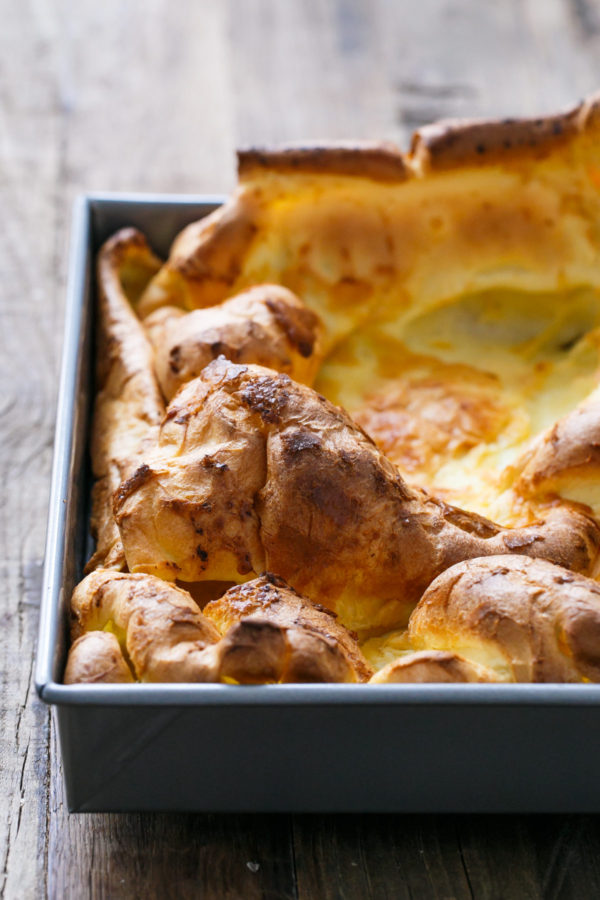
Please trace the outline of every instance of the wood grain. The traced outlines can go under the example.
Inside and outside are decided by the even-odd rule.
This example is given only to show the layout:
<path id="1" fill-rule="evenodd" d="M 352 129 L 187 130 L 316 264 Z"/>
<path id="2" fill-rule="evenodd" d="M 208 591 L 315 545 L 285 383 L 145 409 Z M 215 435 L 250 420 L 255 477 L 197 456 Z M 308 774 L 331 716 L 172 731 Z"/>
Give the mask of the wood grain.
<path id="1" fill-rule="evenodd" d="M 251 900 L 267 897 L 295 900 L 296 892 L 290 817 L 177 814 L 69 814 L 64 810 L 61 778 L 54 777 L 51 791 L 48 872 L 48 897 L 75 900 L 82 897 L 105 898 L 109 900 L 147 900 L 151 898 L 175 898 L 183 900 L 236 900 L 241 897 Z M 53 746 L 53 756 L 60 770 L 57 751 Z"/>
<path id="2" fill-rule="evenodd" d="M 0 218 L 0 377 L 2 384 L 0 395 L 0 608 L 3 626 L 0 641 L 0 794 L 4 815 L 0 815 L 0 895 L 15 897 L 40 897 L 44 882 L 44 857 L 46 852 L 49 714 L 32 698 L 32 653 L 36 635 L 51 450 L 58 342 L 54 332 L 59 286 L 54 274 L 59 245 L 56 236 L 56 193 L 60 170 L 60 140 L 53 82 L 45 77 L 57 59 L 42 20 L 32 41 L 28 20 L 33 13 L 28 2 L 19 9 L 10 5 L 3 16 L 0 34 L 0 188 L 3 214 Z"/>
<path id="3" fill-rule="evenodd" d="M 600 85 L 600 0 L 506 0 L 495 4 L 466 0 L 225 0 L 178 0 L 79 0 L 0 0 L 0 285 L 0 482 L 0 605 L 4 625 L 0 639 L 0 794 L 5 814 L 0 817 L 0 895 L 9 898 L 255 898 L 591 897 L 600 895 L 600 822 L 593 816 L 504 817 L 103 815 L 69 816 L 64 809 L 60 761 L 47 710 L 32 696 L 32 648 L 36 634 L 63 306 L 68 214 L 78 190 L 224 191 L 234 184 L 234 146 L 319 138 L 382 137 L 407 143 L 411 130 L 429 120 L 444 116 L 537 114 L 568 105 Z"/>

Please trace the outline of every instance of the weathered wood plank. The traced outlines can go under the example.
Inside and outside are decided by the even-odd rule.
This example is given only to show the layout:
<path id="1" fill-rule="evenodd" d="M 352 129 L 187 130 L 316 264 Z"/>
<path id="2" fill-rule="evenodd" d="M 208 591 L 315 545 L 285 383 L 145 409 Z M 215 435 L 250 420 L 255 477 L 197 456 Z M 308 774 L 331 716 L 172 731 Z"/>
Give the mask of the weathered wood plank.
<path id="1" fill-rule="evenodd" d="M 235 104 L 235 136 L 237 145 L 289 142 L 323 138 L 344 139 L 394 136 L 396 129 L 390 113 L 393 108 L 393 88 L 378 61 L 380 49 L 380 32 L 384 24 L 375 14 L 376 5 L 354 0 L 335 2 L 328 0 L 280 3 L 269 0 L 251 0 L 247 3 L 231 3 L 232 66 Z"/>
<path id="2" fill-rule="evenodd" d="M 313 897 L 332 898 L 342 896 L 348 900 L 361 900 L 368 897 L 392 900 L 407 898 L 468 898 L 472 896 L 467 875 L 460 855 L 455 826 L 451 817 L 386 816 L 294 817 L 294 830 L 299 899 L 306 900 Z"/>
<path id="3" fill-rule="evenodd" d="M 598 40 L 582 40 L 581 29 L 569 0 L 515 0 L 494 4 L 476 4 L 468 1 L 439 3 L 434 0 L 420 0 L 408 16 L 402 5 L 389 0 L 378 0 L 378 11 L 383 20 L 381 65 L 385 65 L 389 79 L 396 89 L 396 115 L 406 143 L 411 131 L 425 122 L 448 117 L 474 117 L 535 116 L 571 106 L 582 97 L 597 88 L 600 76 L 597 63 Z"/>
<path id="4" fill-rule="evenodd" d="M 0 218 L 0 385 L 0 485 L 0 613 L 2 624 L 0 639 L 0 791 L 3 813 L 0 817 L 0 895 L 12 898 L 42 897 L 45 889 L 44 861 L 46 850 L 49 715 L 46 709 L 34 701 L 32 682 L 33 656 L 37 627 L 53 424 L 52 411 L 56 386 L 56 343 L 54 337 L 54 306 L 58 289 L 55 273 L 57 250 L 55 235 L 57 187 L 60 183 L 60 113 L 52 73 L 57 59 L 47 19 L 36 15 L 35 3 L 4 4 L 0 34 L 0 195 L 3 214 Z"/>
<path id="5" fill-rule="evenodd" d="M 56 39 L 61 52 L 61 87 L 69 115 L 64 148 L 64 164 L 68 173 L 70 193 L 79 190 L 185 192 L 224 192 L 234 183 L 234 146 L 232 130 L 232 99 L 229 77 L 230 48 L 227 40 L 225 8 L 208 0 L 182 0 L 175 6 L 162 0 L 139 0 L 127 3 L 111 0 L 99 4 L 86 0 L 78 5 L 75 15 L 70 0 L 55 0 L 61 23 Z"/>
<path id="6" fill-rule="evenodd" d="M 594 897 L 600 895 L 600 819 L 596 816 L 553 816 L 460 817 L 456 822 L 463 860 L 474 896 L 486 900 L 499 900 L 504 897 L 527 898 L 573 898 Z"/>
<path id="7" fill-rule="evenodd" d="M 153 898 L 175 898 L 183 900 L 232 900 L 271 897 L 281 900 L 295 900 L 295 879 L 290 817 L 176 814 L 80 814 L 68 815 L 64 809 L 61 778 L 58 770 L 53 780 L 50 807 L 50 850 L 48 862 L 48 897 L 63 900 L 80 900 L 84 897 L 112 900 L 149 900 Z M 53 759 L 58 756 L 54 746 Z"/>
<path id="8" fill-rule="evenodd" d="M 594 816 L 294 816 L 295 852 L 299 899 L 343 897 L 347 900 L 367 898 L 418 898 L 424 900 L 476 898 L 480 900 L 537 900 L 592 897 L 600 895 L 600 818 Z"/>

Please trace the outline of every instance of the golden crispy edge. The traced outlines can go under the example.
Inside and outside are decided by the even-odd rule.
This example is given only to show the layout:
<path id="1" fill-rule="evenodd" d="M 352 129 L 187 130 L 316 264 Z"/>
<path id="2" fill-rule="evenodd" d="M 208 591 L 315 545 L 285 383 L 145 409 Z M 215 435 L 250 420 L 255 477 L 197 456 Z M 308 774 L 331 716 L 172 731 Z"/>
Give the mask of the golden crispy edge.
<path id="1" fill-rule="evenodd" d="M 238 150 L 238 173 L 241 180 L 254 176 L 258 172 L 266 170 L 287 173 L 333 174 L 364 177 L 379 181 L 402 181 L 410 177 L 411 173 L 409 164 L 399 147 L 390 142 L 365 142 L 347 143 L 341 142 L 321 145 L 292 145 L 275 148 L 263 148 L 251 147 Z"/>
<path id="2" fill-rule="evenodd" d="M 537 160 L 573 141 L 579 135 L 600 131 L 600 93 L 565 113 L 540 118 L 493 120 L 449 120 L 425 126 L 414 134 L 410 152 L 405 154 L 393 143 L 349 142 L 243 149 L 238 152 L 239 187 L 223 206 L 207 217 L 188 226 L 174 241 L 168 260 L 148 286 L 137 309 L 141 319 L 165 304 L 192 309 L 216 305 L 227 296 L 239 275 L 244 257 L 259 227 L 263 188 L 270 176 L 342 176 L 388 183 L 401 183 L 414 178 L 423 178 L 437 170 Z"/>
<path id="3" fill-rule="evenodd" d="M 129 262 L 147 267 L 149 272 L 158 271 L 162 262 L 151 252 L 143 235 L 134 228 L 119 230 L 104 244 L 99 253 L 97 270 L 98 284 L 97 394 L 95 403 L 91 442 L 92 469 L 96 480 L 92 492 L 91 528 L 97 543 L 96 551 L 86 566 L 86 573 L 100 566 L 122 569 L 125 565 L 124 553 L 112 510 L 112 497 L 122 478 L 121 465 L 124 461 L 115 458 L 115 451 L 124 436 L 126 444 L 132 423 L 131 418 L 120 420 L 111 414 L 111 405 L 120 399 L 127 400 L 135 417 L 150 426 L 158 426 L 164 413 L 164 405 L 154 373 L 152 347 L 124 292 L 120 279 L 120 271 Z"/>
<path id="4" fill-rule="evenodd" d="M 238 151 L 238 172 L 240 181 L 250 180 L 262 171 L 303 174 L 327 174 L 363 177 L 378 181 L 404 181 L 418 174 L 457 167 L 492 164 L 518 156 L 527 156 L 533 159 L 540 158 L 580 134 L 600 127 L 600 92 L 591 96 L 573 108 L 561 113 L 541 117 L 469 120 L 447 119 L 424 126 L 413 134 L 409 151 L 406 155 L 394 143 L 325 143 L 321 145 L 301 145 L 270 148 L 245 148 Z"/>
<path id="5" fill-rule="evenodd" d="M 167 261 L 147 287 L 137 308 L 138 315 L 142 320 L 155 310 L 167 304 L 190 310 L 207 306 L 212 306 L 222 301 L 239 275 L 241 262 L 257 230 L 256 220 L 257 210 L 255 199 L 250 192 L 243 193 L 236 191 L 223 205 L 209 215 L 187 226 L 175 238 Z M 200 303 L 197 296 L 192 304 L 188 303 L 188 282 L 202 285 L 203 297 Z"/>
<path id="6" fill-rule="evenodd" d="M 575 107 L 564 112 L 543 117 L 531 118 L 509 118 L 501 120 L 444 120 L 422 127 L 413 135 L 410 153 L 413 163 L 423 171 L 445 169 L 464 166 L 493 164 L 519 156 L 535 159 L 540 158 L 582 133 L 596 129 L 600 123 L 600 92 L 583 101 Z"/>
<path id="7" fill-rule="evenodd" d="M 207 364 L 221 355 L 237 362 L 262 364 L 287 373 L 299 382 L 311 384 L 322 361 L 323 326 L 320 317 L 290 291 L 282 286 L 264 283 L 234 295 L 215 307 L 193 310 L 187 313 L 176 307 L 163 307 L 148 316 L 144 323 L 148 335 L 155 349 L 155 372 L 165 397 L 170 401 L 182 386 L 199 375 Z"/>
<path id="8" fill-rule="evenodd" d="M 405 483 L 398 471 L 341 409 L 330 404 L 316 392 L 268 369 L 218 360 L 207 365 L 201 376 L 182 388 L 168 408 L 157 445 L 143 460 L 136 473 L 121 485 L 116 496 L 115 510 L 130 568 L 188 581 L 200 579 L 240 581 L 240 575 L 271 568 L 301 592 L 336 609 L 344 623 L 365 635 L 402 626 L 428 584 L 446 568 L 462 559 L 502 553 L 541 556 L 588 573 L 595 565 L 600 539 L 599 525 L 574 506 L 550 509 L 542 522 L 510 530 L 439 501 Z M 209 427 L 212 438 L 209 466 L 203 445 Z"/>

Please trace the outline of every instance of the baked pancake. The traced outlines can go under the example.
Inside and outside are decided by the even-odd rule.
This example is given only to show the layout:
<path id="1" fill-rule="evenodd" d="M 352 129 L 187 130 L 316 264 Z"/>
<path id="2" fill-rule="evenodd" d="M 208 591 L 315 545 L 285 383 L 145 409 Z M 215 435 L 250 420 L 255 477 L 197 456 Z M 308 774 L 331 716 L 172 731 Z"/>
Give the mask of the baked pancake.
<path id="1" fill-rule="evenodd" d="M 600 494 L 600 95 L 563 114 L 544 119 L 439 123 L 417 131 L 408 154 L 387 143 L 240 151 L 238 189 L 216 213 L 183 229 L 162 266 L 137 232 L 128 229 L 110 240 L 99 256 L 101 337 L 100 382 L 92 444 L 95 477 L 94 525 L 99 547 L 89 565 L 129 630 L 147 610 L 155 630 L 139 630 L 141 646 L 168 647 L 152 672 L 122 651 L 124 638 L 93 624 L 74 645 L 68 680 L 231 680 L 236 681 L 365 680 L 373 669 L 372 683 L 597 680 L 595 650 Z M 489 615 L 500 617 L 517 644 L 485 631 L 487 655 L 470 652 L 486 602 L 480 586 L 490 582 L 500 599 Z M 267 623 L 238 621 L 224 637 L 211 630 L 210 611 L 221 621 L 230 604 L 248 607 L 274 590 L 282 600 L 263 604 Z M 185 607 L 191 615 L 202 647 L 179 647 L 164 604 Z M 473 609 L 466 644 L 461 602 Z M 324 606 L 339 617 L 334 629 L 322 615 Z M 242 659 L 241 676 L 234 675 L 233 659 Z M 87 587 L 74 593 L 76 611 Z"/>

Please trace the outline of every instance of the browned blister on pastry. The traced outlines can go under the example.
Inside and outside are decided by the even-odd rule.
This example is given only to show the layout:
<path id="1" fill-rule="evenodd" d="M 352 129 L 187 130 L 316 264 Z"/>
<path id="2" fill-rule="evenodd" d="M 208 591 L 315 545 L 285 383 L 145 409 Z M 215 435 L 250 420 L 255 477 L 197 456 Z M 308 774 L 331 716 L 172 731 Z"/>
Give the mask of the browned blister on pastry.
<path id="1" fill-rule="evenodd" d="M 227 674 L 239 681 L 238 670 L 247 672 L 253 645 L 262 629 L 269 633 L 274 627 L 285 633 L 276 657 L 273 680 L 287 682 L 367 681 L 372 672 L 360 650 L 355 636 L 338 621 L 335 613 L 319 604 L 312 603 L 292 589 L 280 578 L 268 573 L 256 579 L 228 590 L 220 599 L 211 602 L 204 608 L 204 614 L 214 621 L 221 632 L 228 632 L 228 639 L 234 638 L 237 644 L 227 658 Z M 240 646 L 239 638 L 242 633 L 249 635 L 248 645 Z"/>
<path id="2" fill-rule="evenodd" d="M 407 485 L 393 465 L 345 413 L 316 392 L 270 370 L 215 361 L 180 391 L 167 411 L 156 446 L 146 454 L 139 468 L 115 495 L 115 510 L 130 570 L 152 572 L 173 580 L 244 580 L 244 576 L 266 570 L 277 572 L 299 591 L 335 610 L 345 625 L 363 634 L 404 625 L 423 591 L 439 573 L 462 558 L 516 552 L 553 559 L 578 570 L 589 571 L 597 555 L 600 531 L 595 523 L 577 510 L 561 507 L 548 513 L 546 521 L 520 529 L 504 529 L 481 517 L 459 510 Z"/>
<path id="3" fill-rule="evenodd" d="M 454 683 L 477 683 L 494 682 L 500 680 L 495 672 L 487 667 L 471 661 L 456 653 L 443 650 L 424 650 L 408 654 L 389 663 L 377 672 L 370 680 L 370 684 L 379 684 Z"/>
<path id="4" fill-rule="evenodd" d="M 125 683 L 135 680 L 151 682 L 205 682 L 234 681 L 241 683 L 316 682 L 347 682 L 366 681 L 372 672 L 359 650 L 355 637 L 335 620 L 335 615 L 303 598 L 275 576 L 267 575 L 227 592 L 221 599 L 209 604 L 204 615 L 187 592 L 153 576 L 98 570 L 90 574 L 76 589 L 71 602 L 74 642 L 70 651 L 65 674 L 65 683 Z"/>
<path id="5" fill-rule="evenodd" d="M 181 386 L 200 374 L 207 364 L 221 355 L 234 362 L 259 364 L 288 374 L 298 382 L 311 384 L 321 363 L 320 340 L 322 329 L 317 315 L 308 309 L 291 291 L 276 285 L 265 284 L 250 289 L 216 306 L 186 313 L 177 307 L 163 307 L 144 319 L 144 325 L 156 350 L 156 373 L 165 397 L 170 400 Z"/>
<path id="6" fill-rule="evenodd" d="M 460 654 L 472 662 L 489 667 L 501 681 L 531 682 L 563 682 L 600 681 L 600 585 L 593 580 L 540 559 L 531 559 L 521 556 L 497 556 L 463 562 L 447 570 L 430 585 L 410 619 L 409 638 L 415 649 L 440 649 Z"/>

